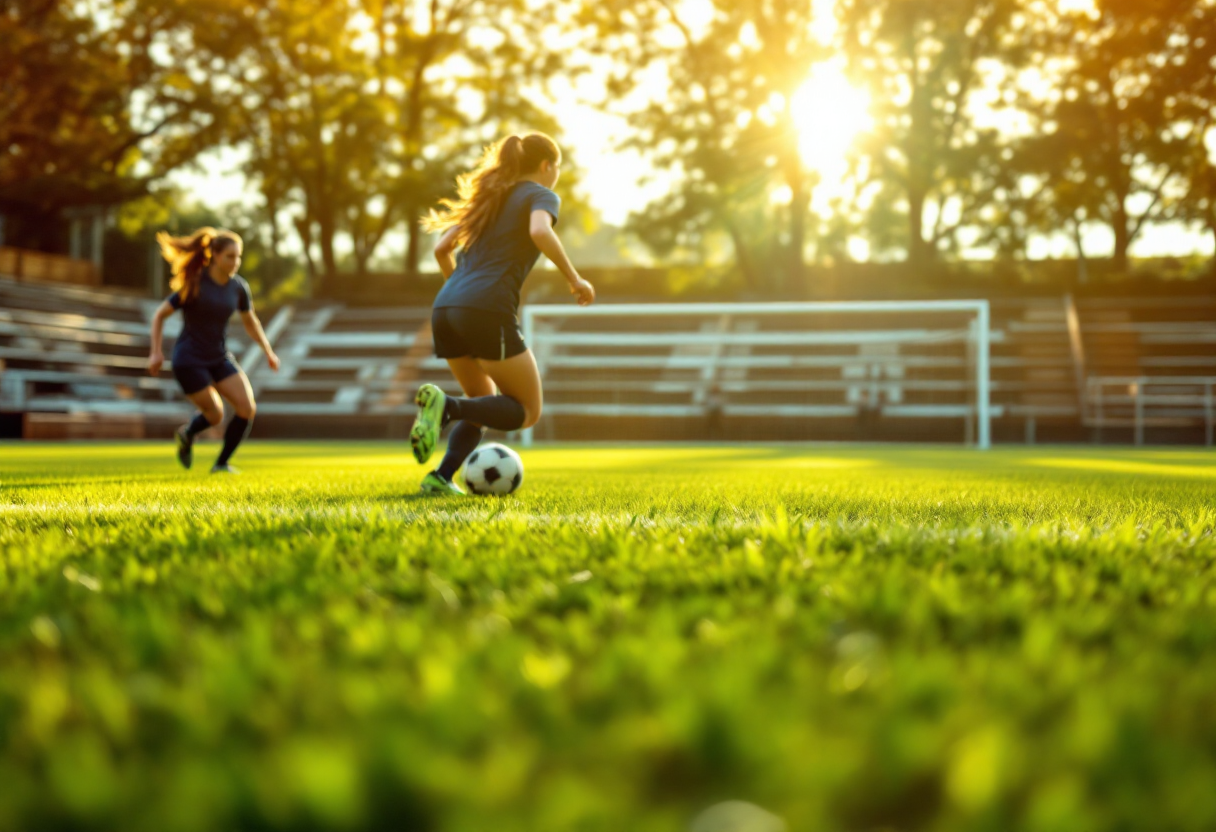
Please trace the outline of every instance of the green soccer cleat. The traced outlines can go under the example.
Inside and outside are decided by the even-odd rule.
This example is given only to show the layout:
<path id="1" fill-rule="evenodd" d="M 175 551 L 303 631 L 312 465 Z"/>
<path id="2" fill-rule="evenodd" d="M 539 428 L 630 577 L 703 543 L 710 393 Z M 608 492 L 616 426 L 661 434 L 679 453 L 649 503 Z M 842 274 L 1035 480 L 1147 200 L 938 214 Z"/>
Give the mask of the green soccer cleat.
<path id="1" fill-rule="evenodd" d="M 235 475 L 240 473 L 239 469 L 227 463 L 223 464 L 216 463 L 211 469 L 211 474 L 231 474 Z"/>
<path id="2" fill-rule="evenodd" d="M 442 429 L 446 395 L 441 389 L 432 384 L 422 384 L 414 398 L 419 409 L 410 433 L 410 439 L 414 456 L 419 464 L 425 464 L 434 452 Z"/>
<path id="3" fill-rule="evenodd" d="M 455 484 L 447 480 L 436 471 L 432 471 L 423 478 L 421 485 L 421 491 L 426 494 L 464 496 L 465 492 Z"/>
<path id="4" fill-rule="evenodd" d="M 187 426 L 184 425 L 175 431 L 175 437 L 177 448 L 177 457 L 181 465 L 187 470 L 191 468 L 193 460 L 193 438 L 187 433 Z"/>

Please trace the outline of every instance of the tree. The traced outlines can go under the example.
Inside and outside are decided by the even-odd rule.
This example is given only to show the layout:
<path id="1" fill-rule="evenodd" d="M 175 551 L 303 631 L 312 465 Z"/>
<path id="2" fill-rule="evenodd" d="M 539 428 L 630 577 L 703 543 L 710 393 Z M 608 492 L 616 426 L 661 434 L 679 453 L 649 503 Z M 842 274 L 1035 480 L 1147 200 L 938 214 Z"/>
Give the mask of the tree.
<path id="1" fill-rule="evenodd" d="M 1204 204 L 1204 172 L 1196 163 L 1211 116 L 1211 98 L 1205 104 L 1186 92 L 1187 79 L 1178 70 L 1195 46 L 1191 31 L 1195 21 L 1193 13 L 1203 0 L 1101 0 L 1092 13 L 1059 13 L 1045 8 L 1037 18 L 1042 27 L 1034 39 L 1036 63 L 1051 83 L 1051 89 L 1022 90 L 1022 101 L 1035 129 L 1020 145 L 1018 168 L 1040 183 L 1032 198 L 1037 223 L 1044 232 L 1068 227 L 1083 260 L 1086 255 L 1081 245 L 1083 227 L 1092 223 L 1109 227 L 1113 237 L 1112 266 L 1116 272 L 1127 272 L 1130 248 L 1149 225 L 1179 218 L 1189 176 L 1195 209 Z"/>
<path id="2" fill-rule="evenodd" d="M 186 194 L 178 188 L 161 188 L 153 190 L 148 196 L 125 203 L 113 212 L 114 224 L 107 237 L 106 251 L 107 271 L 129 286 L 154 288 L 165 294 L 169 278 L 167 266 L 160 257 L 154 236 L 161 231 L 185 236 L 201 226 L 223 227 L 235 231 L 242 237 L 244 245 L 241 273 L 249 281 L 259 304 L 275 304 L 286 298 L 300 295 L 303 288 L 303 265 L 297 257 L 281 254 L 273 248 L 266 216 L 262 206 L 246 201 L 210 206 L 200 204 L 196 194 Z M 145 271 L 145 266 L 161 270 L 159 282 Z"/>
<path id="3" fill-rule="evenodd" d="M 176 19 L 146 2 L 120 3 L 101 1 L 91 16 L 81 6 L 60 0 L 5 0 L 0 5 L 0 149 L 0 194 L 45 219 L 68 206 L 83 204 L 115 204 L 145 193 L 148 183 L 192 159 L 217 140 L 216 115 L 225 105 L 204 88 L 185 89 L 175 82 L 176 70 L 157 52 L 173 35 Z"/>
<path id="4" fill-rule="evenodd" d="M 227 142 L 248 149 L 247 172 L 261 190 L 276 251 L 280 212 L 294 210 L 291 220 L 303 244 L 309 271 L 318 284 L 339 272 L 339 234 L 352 229 L 352 217 L 388 192 L 381 172 L 386 162 L 389 134 L 387 102 L 370 87 L 374 76 L 370 57 L 358 46 L 358 6 L 346 0 L 304 0 L 253 5 L 240 0 L 218 0 L 206 6 L 189 6 L 182 14 L 193 14 L 188 37 L 173 45 L 182 85 L 195 89 L 217 86 L 233 90 L 239 103 L 225 112 Z M 365 234 L 357 234 L 356 258 L 368 250 Z"/>
<path id="5" fill-rule="evenodd" d="M 1190 8 L 1176 18 L 1184 31 L 1171 37 L 1176 49 L 1169 62 L 1152 75 L 1158 96 L 1166 100 L 1176 121 L 1175 131 L 1187 135 L 1184 158 L 1179 170 L 1183 193 L 1176 201 L 1178 219 L 1204 230 L 1216 241 L 1216 164 L 1212 161 L 1216 150 L 1216 72 L 1216 2 L 1212 0 L 1190 3 Z M 1216 276 L 1216 258 L 1212 259 L 1211 271 Z"/>
<path id="6" fill-rule="evenodd" d="M 422 234 L 418 220 L 443 196 L 452 195 L 455 175 L 473 162 L 483 146 L 510 132 L 545 131 L 560 139 L 560 127 L 539 97 L 545 82 L 563 66 L 563 54 L 548 45 L 556 2 L 529 3 L 524 0 L 429 0 L 421 4 L 406 0 L 366 0 L 368 12 L 376 22 L 377 58 L 382 87 L 392 95 L 394 114 L 393 166 L 396 173 L 391 202 L 400 213 L 408 236 L 404 267 L 409 275 L 418 273 Z"/>
<path id="7" fill-rule="evenodd" d="M 592 51 L 615 58 L 608 86 L 610 100 L 620 103 L 637 95 L 656 66 L 667 73 L 667 89 L 631 114 L 629 121 L 635 132 L 628 144 L 650 154 L 658 168 L 679 173 L 673 192 L 634 215 L 631 226 L 653 248 L 664 253 L 681 244 L 703 249 L 714 232 L 728 234 L 737 263 L 750 288 L 778 288 L 783 274 L 794 287 L 803 277 L 809 203 L 814 180 L 799 154 L 793 107 L 796 94 L 826 51 L 814 35 L 812 4 L 803 0 L 759 0 L 747 3 L 719 0 L 706 4 L 706 20 L 692 20 L 689 6 L 669 0 L 603 0 L 583 5 L 580 21 L 593 32 Z M 789 198 L 784 209 L 774 204 L 771 197 L 782 184 Z M 773 234 L 774 222 L 784 212 L 779 233 Z"/>
<path id="8" fill-rule="evenodd" d="M 221 58 L 226 75 L 243 96 L 232 139 L 250 147 L 249 170 L 273 216 L 288 210 L 318 284 L 339 273 L 341 239 L 347 240 L 356 272 L 363 272 L 390 229 L 404 225 L 407 236 L 406 270 L 417 273 L 421 235 L 417 221 L 423 211 L 452 190 L 456 173 L 502 132 L 540 129 L 556 133 L 556 125 L 535 99 L 536 87 L 560 62 L 556 53 L 546 48 L 539 32 L 549 17 L 520 0 L 307 0 L 249 6 L 241 0 L 228 0 L 230 13 L 202 10 L 195 24 L 194 49 L 206 59 Z"/>
<path id="9" fill-rule="evenodd" d="M 871 167 L 875 203 L 881 206 L 884 227 L 890 211 L 898 209 L 906 221 L 905 248 L 908 261 L 921 265 L 936 260 L 945 249 L 958 249 L 960 231 L 983 224 L 979 214 L 992 202 L 1001 165 L 1001 137 L 995 129 L 980 129 L 975 122 L 974 98 L 986 89 L 985 66 L 996 61 L 1017 61 L 1017 23 L 1023 0 L 840 0 L 839 11 L 846 54 L 853 76 L 870 90 L 874 106 L 875 127 L 864 148 Z"/>

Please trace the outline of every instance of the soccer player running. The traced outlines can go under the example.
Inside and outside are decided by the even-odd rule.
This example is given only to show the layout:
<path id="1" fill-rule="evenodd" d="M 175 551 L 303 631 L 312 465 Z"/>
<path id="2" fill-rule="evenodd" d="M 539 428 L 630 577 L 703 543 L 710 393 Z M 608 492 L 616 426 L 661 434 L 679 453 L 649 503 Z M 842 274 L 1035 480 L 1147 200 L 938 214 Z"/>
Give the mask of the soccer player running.
<path id="1" fill-rule="evenodd" d="M 595 288 L 575 270 L 554 230 L 561 201 L 553 191 L 560 175 L 561 153 L 555 142 L 543 133 L 510 136 L 487 148 L 476 169 L 457 178 L 458 200 L 443 200 L 444 212 L 433 211 L 422 223 L 427 230 L 443 232 L 434 252 L 446 282 L 433 303 L 432 332 L 437 357 L 446 359 L 466 397 L 449 397 L 435 385 L 423 384 L 414 398 L 419 409 L 409 437 L 418 463 L 429 461 L 444 426 L 453 422 L 444 459 L 421 481 L 424 493 L 463 494 L 452 479 L 482 439 L 486 427 L 505 432 L 534 426 L 542 411 L 542 390 L 537 365 L 521 334 L 517 318 L 521 286 L 542 252 L 561 271 L 581 306 L 595 301 Z"/>
<path id="2" fill-rule="evenodd" d="M 257 408 L 249 381 L 226 345 L 226 327 L 233 313 L 239 311 L 247 334 L 264 350 L 271 370 L 278 371 L 280 361 L 270 345 L 252 305 L 250 287 L 238 273 L 244 243 L 234 232 L 205 227 L 186 237 L 173 237 L 163 232 L 156 235 L 164 258 L 171 264 L 173 293 L 157 308 L 152 321 L 148 371 L 155 377 L 163 366 L 162 337 L 164 320 L 180 309 L 184 318 L 182 332 L 174 347 L 171 369 L 184 394 L 199 410 L 192 420 L 175 431 L 178 461 L 188 470 L 193 462 L 193 441 L 200 432 L 221 422 L 223 415 L 221 397 L 231 403 L 235 413 L 224 433 L 224 442 L 211 473 L 238 473 L 229 460 L 248 433 Z"/>

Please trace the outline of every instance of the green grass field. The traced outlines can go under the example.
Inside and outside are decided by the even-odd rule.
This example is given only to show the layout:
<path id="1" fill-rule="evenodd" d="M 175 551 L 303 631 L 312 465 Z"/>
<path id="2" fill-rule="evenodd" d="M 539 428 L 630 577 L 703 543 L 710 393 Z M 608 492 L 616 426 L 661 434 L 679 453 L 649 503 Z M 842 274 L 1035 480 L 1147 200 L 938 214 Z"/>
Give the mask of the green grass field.
<path id="1" fill-rule="evenodd" d="M 241 478 L 208 477 L 213 446 L 202 448 L 195 472 L 177 470 L 169 445 L 0 445 L 0 830 L 121 830 L 370 829 L 457 832 L 652 832 L 684 829 L 700 810 L 725 799 L 749 800 L 784 818 L 790 832 L 886 830 L 1204 830 L 1216 827 L 1216 454 L 1194 450 L 1006 449 L 991 451 L 835 447 L 555 448 L 527 451 L 523 490 L 509 499 L 416 498 L 420 472 L 403 445 L 251 443 L 240 452 Z"/>

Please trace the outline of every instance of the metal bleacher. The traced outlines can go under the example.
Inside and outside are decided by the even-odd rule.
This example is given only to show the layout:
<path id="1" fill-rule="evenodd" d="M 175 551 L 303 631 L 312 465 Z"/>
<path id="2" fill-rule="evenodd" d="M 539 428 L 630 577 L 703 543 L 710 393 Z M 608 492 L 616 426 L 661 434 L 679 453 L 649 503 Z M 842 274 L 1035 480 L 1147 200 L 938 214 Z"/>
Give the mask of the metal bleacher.
<path id="1" fill-rule="evenodd" d="M 574 433 L 540 426 L 542 436 L 567 438 L 581 431 L 616 434 L 642 430 L 641 418 L 681 422 L 667 435 L 703 434 L 710 423 L 751 422 L 753 427 L 717 433 L 729 437 L 974 438 L 973 359 L 963 348 L 958 322 L 927 310 L 896 324 L 877 315 L 819 322 L 731 313 L 701 319 L 648 317 L 645 326 L 626 317 L 594 322 L 547 322 L 533 342 L 545 381 L 547 419 L 576 425 Z M 1034 443 L 1046 429 L 1050 437 L 1101 440 L 1103 428 L 1132 429 L 1108 438 L 1144 442 L 1146 428 L 1174 429 L 1156 438 L 1213 443 L 1213 401 L 1216 384 L 1216 310 L 1211 302 L 1189 298 L 1076 300 L 1068 296 L 998 299 L 991 302 L 990 412 L 1004 439 Z M 883 434 L 872 429 L 878 418 L 890 428 Z M 932 419 L 939 423 L 936 433 L 922 427 Z M 618 432 L 607 426 L 610 418 L 620 423 Z"/>
<path id="2" fill-rule="evenodd" d="M 95 420 L 132 416 L 172 422 L 188 415 L 190 408 L 179 393 L 168 362 L 157 379 L 146 374 L 151 314 L 159 302 L 118 292 L 16 281 L 0 277 L 0 412 L 36 414 L 73 414 Z M 235 318 L 229 329 L 228 342 L 249 375 L 263 415 L 287 417 L 378 416 L 413 413 L 412 395 L 418 384 L 430 380 L 456 393 L 457 388 L 444 363 L 432 357 L 428 310 L 420 308 L 348 309 L 339 304 L 303 304 L 285 306 L 264 317 L 265 330 L 281 359 L 280 371 L 272 372 Z M 169 356 L 182 324 L 180 316 L 172 316 L 165 323 L 165 353 Z"/>
<path id="3" fill-rule="evenodd" d="M 259 400 L 259 414 L 286 416 L 343 416 L 404 414 L 413 412 L 412 395 L 418 385 L 429 380 L 454 393 L 459 390 L 443 362 L 433 357 L 429 323 L 430 309 L 411 307 L 349 308 L 336 304 L 304 304 L 281 308 L 266 329 L 282 362 L 277 374 L 261 363 L 255 346 L 244 362 Z"/>
<path id="4" fill-rule="evenodd" d="M 993 346 L 992 369 L 992 392 L 996 418 L 1021 429 L 1025 443 L 1034 444 L 1042 425 L 1054 426 L 1076 424 L 1082 407 L 1078 385 L 1078 370 L 1070 347 L 1069 298 L 1045 297 L 994 301 L 992 305 Z"/>
<path id="5" fill-rule="evenodd" d="M 550 307 L 526 313 L 534 332 L 533 344 L 545 382 L 547 418 L 562 425 L 540 425 L 541 434 L 565 436 L 580 430 L 627 437 L 646 427 L 642 420 L 666 420 L 692 435 L 702 432 L 728 438 L 812 438 L 830 421 L 850 427 L 880 411 L 885 420 L 903 420 L 907 428 L 934 420 L 951 420 L 970 431 L 977 411 L 977 364 L 971 349 L 979 306 L 968 302 L 928 302 L 910 310 L 903 304 L 742 304 L 603 307 L 576 313 Z"/>
<path id="6" fill-rule="evenodd" d="M 546 381 L 546 410 L 555 417 L 662 417 L 685 420 L 688 430 L 699 431 L 695 419 L 711 420 L 716 409 L 723 423 L 734 418 L 736 430 L 726 436 L 778 433 L 785 438 L 883 436 L 873 429 L 879 419 L 892 428 L 885 436 L 921 436 L 952 440 L 974 436 L 974 358 L 967 349 L 967 322 L 954 314 L 928 310 L 894 317 L 887 311 L 809 321 L 791 316 L 728 314 L 694 320 L 681 316 L 649 319 L 648 325 L 666 335 L 643 334 L 630 318 L 598 320 L 589 331 L 583 322 L 549 322 L 534 344 Z M 1077 425 L 1081 406 L 1076 369 L 1070 347 L 1066 300 L 1051 297 L 992 301 L 989 371 L 992 418 L 1032 443 L 1040 425 Z M 773 427 L 779 418 L 790 422 L 782 430 Z M 936 431 L 924 426 L 936 419 Z"/>
<path id="7" fill-rule="evenodd" d="M 148 316 L 155 303 L 131 295 L 74 286 L 51 286 L 0 278 L 0 409 L 10 412 L 43 413 L 146 414 L 180 415 L 186 410 L 170 377 L 150 378 L 145 370 L 149 346 Z"/>
<path id="8" fill-rule="evenodd" d="M 1078 360 L 1084 367 L 1084 422 L 1100 436 L 1105 429 L 1131 429 L 1134 443 L 1144 444 L 1147 430 L 1201 429 L 1205 444 L 1212 446 L 1216 429 L 1216 302 L 1209 298 L 1159 298 L 1137 298 L 1133 304 L 1125 300 L 1091 299 L 1077 306 L 1081 335 Z"/>
<path id="9" fill-rule="evenodd" d="M 554 326 L 536 332 L 532 344 L 543 372 L 547 401 L 538 436 L 559 439 L 832 438 L 840 438 L 961 439 L 974 434 L 975 383 L 963 319 L 927 313 L 896 322 L 861 316 L 816 324 L 777 315 L 731 314 L 698 318 L 622 320 L 589 328 Z M 1208 301 L 1042 298 L 991 301 L 989 374 L 991 413 L 1003 441 L 1096 436 L 1119 441 L 1165 438 L 1167 428 L 1212 444 L 1216 382 L 1216 311 Z M 93 288 L 18 282 L 0 277 L 0 412 L 31 414 L 72 414 L 94 422 L 123 417 L 172 424 L 190 412 L 167 368 L 158 379 L 146 375 L 149 321 L 157 301 Z M 325 425 L 366 425 L 354 435 L 382 436 L 390 418 L 400 423 L 413 413 L 412 394 L 423 381 L 459 391 L 444 362 L 432 356 L 428 309 L 421 307 L 347 307 L 337 303 L 301 302 L 261 315 L 283 366 L 274 374 L 235 321 L 229 341 L 251 377 L 260 416 L 301 426 L 296 435 L 331 435 Z M 166 325 L 166 353 L 180 328 L 180 315 Z"/>

